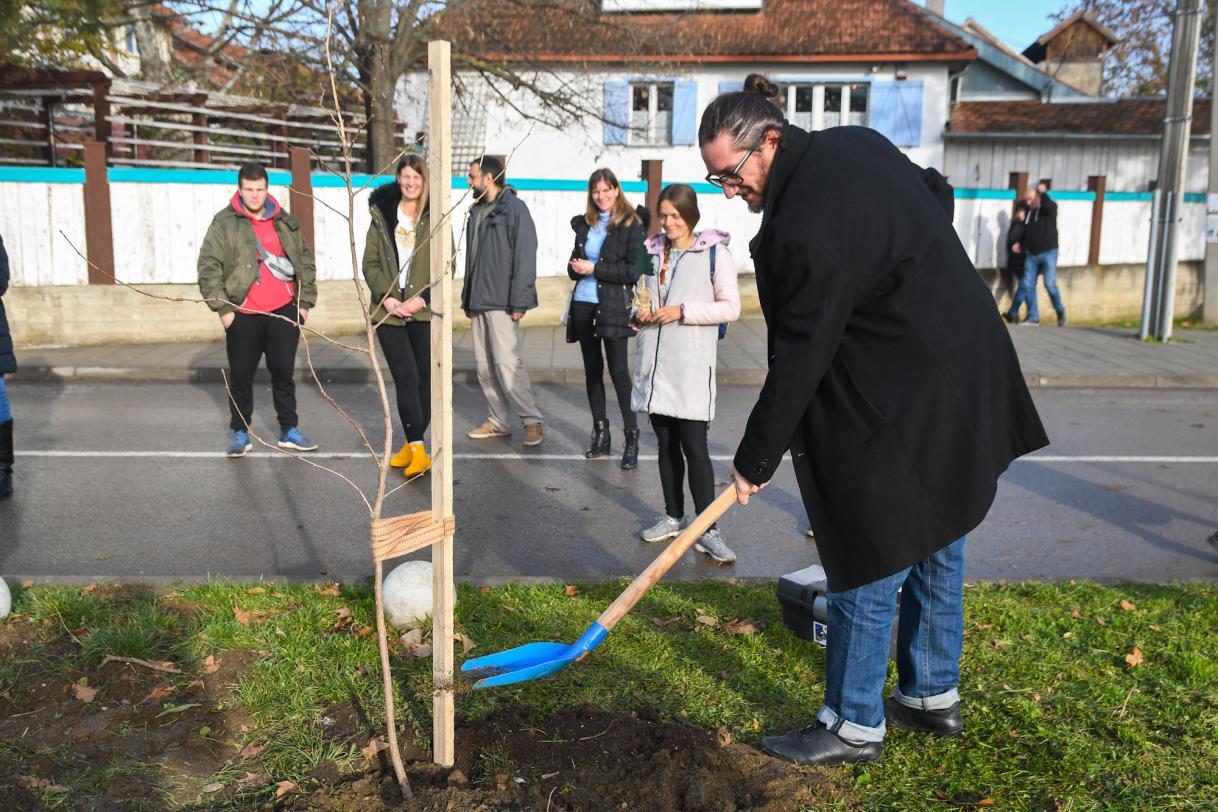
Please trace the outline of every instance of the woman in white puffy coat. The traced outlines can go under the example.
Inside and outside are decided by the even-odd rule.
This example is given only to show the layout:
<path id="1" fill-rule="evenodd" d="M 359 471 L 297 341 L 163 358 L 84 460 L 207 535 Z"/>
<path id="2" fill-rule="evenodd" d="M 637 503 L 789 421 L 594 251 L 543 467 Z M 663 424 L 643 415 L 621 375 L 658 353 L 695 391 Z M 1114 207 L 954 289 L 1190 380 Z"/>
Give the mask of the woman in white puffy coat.
<path id="1" fill-rule="evenodd" d="M 638 282 L 648 292 L 642 296 L 647 305 L 635 308 L 633 323 L 638 327 L 636 367 L 632 395 L 632 409 L 648 413 L 657 437 L 665 514 L 640 534 L 645 542 L 660 542 L 677 536 L 685 522 L 684 483 L 686 469 L 696 512 L 704 510 L 714 499 L 714 477 L 707 444 L 707 431 L 715 412 L 717 347 L 721 326 L 739 318 L 740 310 L 736 263 L 728 248 L 729 234 L 715 230 L 693 231 L 700 217 L 694 189 L 681 183 L 664 188 L 659 198 L 658 210 L 661 232 L 646 242 L 653 269 Z M 718 527 L 711 527 L 694 547 L 720 563 L 732 563 L 736 557 L 723 541 Z"/>

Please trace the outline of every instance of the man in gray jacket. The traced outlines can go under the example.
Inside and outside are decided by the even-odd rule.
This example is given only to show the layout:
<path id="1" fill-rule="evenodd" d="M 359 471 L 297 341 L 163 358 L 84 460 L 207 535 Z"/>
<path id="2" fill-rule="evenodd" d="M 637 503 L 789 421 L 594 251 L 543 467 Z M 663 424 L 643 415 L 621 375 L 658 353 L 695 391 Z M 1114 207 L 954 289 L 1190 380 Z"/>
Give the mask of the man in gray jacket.
<path id="1" fill-rule="evenodd" d="M 488 420 L 467 435 L 473 439 L 510 436 L 513 411 L 524 425 L 524 446 L 538 446 L 543 438 L 542 420 L 522 357 L 522 335 L 519 322 L 528 310 L 538 306 L 535 283 L 537 240 L 536 231 L 526 204 L 518 198 L 515 189 L 503 184 L 504 166 L 498 158 L 484 156 L 470 164 L 469 181 L 475 196 L 466 227 L 465 276 L 461 299 L 464 312 L 471 320 L 478 379 L 489 406 Z"/>

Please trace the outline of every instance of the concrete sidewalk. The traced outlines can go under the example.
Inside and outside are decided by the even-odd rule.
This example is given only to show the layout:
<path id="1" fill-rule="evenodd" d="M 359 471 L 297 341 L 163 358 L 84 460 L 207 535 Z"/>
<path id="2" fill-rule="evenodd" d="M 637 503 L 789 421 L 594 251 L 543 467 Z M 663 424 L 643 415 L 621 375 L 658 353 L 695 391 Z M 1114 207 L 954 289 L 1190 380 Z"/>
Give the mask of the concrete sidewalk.
<path id="1" fill-rule="evenodd" d="M 1075 327 L 1059 328 L 1046 325 L 1037 327 L 1020 326 L 1009 328 L 1030 387 L 1127 388 L 1218 388 L 1218 331 L 1180 330 L 1172 345 L 1142 344 L 1133 329 Z M 219 381 L 227 363 L 222 339 L 209 342 L 175 343 L 18 351 L 19 370 L 14 380 L 122 380 Z M 541 383 L 583 383 L 583 373 L 578 346 L 565 343 L 565 327 L 538 326 L 525 329 L 525 358 L 532 380 Z M 719 347 L 719 383 L 725 385 L 758 385 L 764 380 L 766 367 L 765 326 L 761 319 L 747 319 L 733 324 Z M 314 339 L 308 341 L 314 367 L 325 382 L 366 382 L 372 377 L 364 355 Z M 454 361 L 456 381 L 475 381 L 473 350 L 468 331 L 455 334 Z M 298 379 L 310 378 L 302 341 L 297 372 Z M 358 346 L 362 336 L 347 336 L 338 340 Z"/>

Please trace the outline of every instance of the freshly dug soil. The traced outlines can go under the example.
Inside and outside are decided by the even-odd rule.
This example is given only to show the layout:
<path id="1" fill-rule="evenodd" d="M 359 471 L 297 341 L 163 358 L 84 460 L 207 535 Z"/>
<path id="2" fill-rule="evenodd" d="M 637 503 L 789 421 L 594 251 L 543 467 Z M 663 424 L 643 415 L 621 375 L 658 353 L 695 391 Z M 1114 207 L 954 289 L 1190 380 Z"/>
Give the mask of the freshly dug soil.
<path id="1" fill-rule="evenodd" d="M 483 721 L 458 728 L 456 762 L 451 771 L 420 760 L 405 765 L 415 797 L 403 804 L 391 769 L 386 765 L 348 776 L 323 767 L 315 776 L 320 785 L 304 793 L 285 797 L 268 810 L 417 810 L 421 812 L 525 810 L 647 810 L 651 812 L 781 812 L 832 805 L 847 809 L 856 807 L 848 793 L 838 785 L 832 772 L 798 768 L 771 758 L 746 745 L 733 742 L 725 730 L 714 732 L 678 722 L 666 722 L 651 714 L 613 715 L 591 708 L 564 711 L 544 721 L 530 720 L 526 710 L 514 707 Z"/>

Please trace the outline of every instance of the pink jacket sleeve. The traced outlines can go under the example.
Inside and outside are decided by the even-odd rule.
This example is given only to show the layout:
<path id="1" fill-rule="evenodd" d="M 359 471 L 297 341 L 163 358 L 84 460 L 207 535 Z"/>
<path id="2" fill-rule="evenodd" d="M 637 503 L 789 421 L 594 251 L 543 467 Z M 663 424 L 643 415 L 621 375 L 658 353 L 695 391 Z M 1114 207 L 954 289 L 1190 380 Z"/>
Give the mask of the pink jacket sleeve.
<path id="1" fill-rule="evenodd" d="M 689 302 L 684 304 L 684 323 L 692 325 L 711 325 L 739 320 L 741 308 L 737 277 L 737 265 L 730 251 L 723 245 L 719 245 L 716 250 L 716 264 L 714 282 L 715 302 Z"/>

